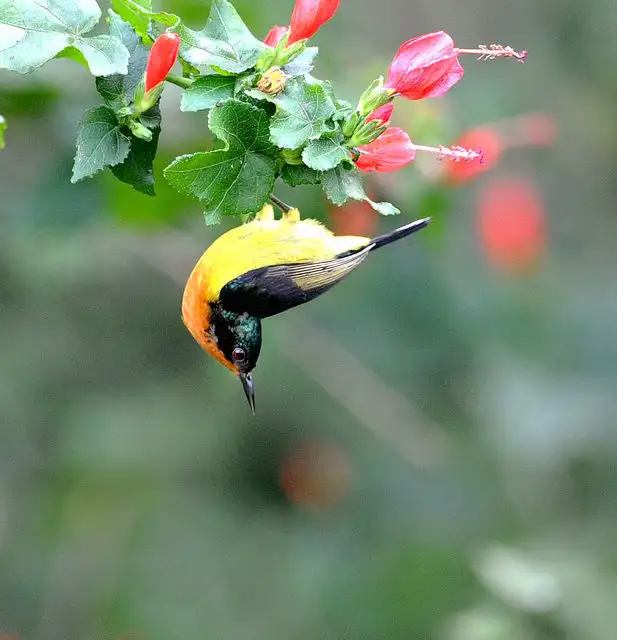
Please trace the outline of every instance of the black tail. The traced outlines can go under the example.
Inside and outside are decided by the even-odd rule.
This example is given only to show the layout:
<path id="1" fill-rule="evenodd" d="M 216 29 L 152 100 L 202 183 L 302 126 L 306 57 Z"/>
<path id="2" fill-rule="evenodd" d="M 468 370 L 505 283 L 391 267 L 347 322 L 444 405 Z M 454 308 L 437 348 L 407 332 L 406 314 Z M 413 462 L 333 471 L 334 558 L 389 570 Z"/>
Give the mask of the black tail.
<path id="1" fill-rule="evenodd" d="M 429 224 L 431 218 L 424 218 L 412 222 L 390 232 L 376 237 L 371 240 L 372 246 L 370 251 L 374 250 L 398 240 L 424 228 Z"/>

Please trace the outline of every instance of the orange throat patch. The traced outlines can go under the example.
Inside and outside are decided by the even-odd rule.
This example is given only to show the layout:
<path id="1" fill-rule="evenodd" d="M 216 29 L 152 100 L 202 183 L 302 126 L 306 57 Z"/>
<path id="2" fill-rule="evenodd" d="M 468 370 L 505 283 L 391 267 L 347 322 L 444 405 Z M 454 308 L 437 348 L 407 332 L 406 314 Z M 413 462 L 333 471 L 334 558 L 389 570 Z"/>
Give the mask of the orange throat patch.
<path id="1" fill-rule="evenodd" d="M 208 353 L 236 375 L 239 373 L 234 365 L 228 361 L 218 347 L 215 339 L 211 331 L 211 313 L 210 304 L 205 295 L 206 290 L 205 279 L 198 262 L 187 280 L 182 302 L 182 318 L 185 325 L 198 344 Z"/>

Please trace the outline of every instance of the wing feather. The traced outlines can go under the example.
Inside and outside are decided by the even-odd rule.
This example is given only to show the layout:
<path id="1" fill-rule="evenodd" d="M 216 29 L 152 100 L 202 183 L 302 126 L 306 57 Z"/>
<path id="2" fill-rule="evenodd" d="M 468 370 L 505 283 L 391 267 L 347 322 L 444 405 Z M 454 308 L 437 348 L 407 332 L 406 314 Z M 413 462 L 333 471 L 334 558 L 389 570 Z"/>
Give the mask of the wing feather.
<path id="1" fill-rule="evenodd" d="M 280 313 L 288 309 L 311 300 L 325 292 L 344 278 L 364 261 L 372 246 L 372 244 L 360 250 L 329 260 L 306 263 L 281 264 L 257 268 L 246 273 L 229 282 L 221 289 L 220 300 L 225 308 L 234 311 L 248 313 L 256 317 L 263 318 Z"/>

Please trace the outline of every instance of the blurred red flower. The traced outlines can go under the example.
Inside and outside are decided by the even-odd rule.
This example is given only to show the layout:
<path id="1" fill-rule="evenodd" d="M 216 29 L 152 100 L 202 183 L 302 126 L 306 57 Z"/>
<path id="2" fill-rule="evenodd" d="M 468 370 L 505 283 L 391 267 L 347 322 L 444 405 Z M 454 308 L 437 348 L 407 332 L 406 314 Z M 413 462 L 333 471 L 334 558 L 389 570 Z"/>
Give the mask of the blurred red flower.
<path id="1" fill-rule="evenodd" d="M 279 470 L 279 481 L 282 490 L 289 500 L 299 506 L 314 509 L 332 508 L 341 502 L 349 491 L 351 476 L 350 462 L 347 452 L 337 444 L 324 440 L 299 441 L 282 459 Z"/>
<path id="2" fill-rule="evenodd" d="M 332 207 L 330 211 L 331 224 L 333 232 L 337 235 L 346 235 L 366 237 L 370 237 L 374 236 L 378 225 L 378 215 L 366 201 L 350 200 L 341 207 Z"/>
<path id="3" fill-rule="evenodd" d="M 499 160 L 504 149 L 504 144 L 502 136 L 495 128 L 487 125 L 469 129 L 459 138 L 456 144 L 462 147 L 476 149 L 482 153 L 482 162 L 464 162 L 448 161 L 444 163 L 444 175 L 445 181 L 451 184 L 460 184 L 474 179 L 479 175 L 493 169 Z"/>
<path id="4" fill-rule="evenodd" d="M 480 192 L 476 213 L 477 231 L 483 252 L 491 264 L 508 272 L 519 273 L 533 268 L 546 250 L 546 219 L 543 205 L 540 195 L 535 188 L 528 180 L 520 178 L 496 179 L 484 186 Z"/>

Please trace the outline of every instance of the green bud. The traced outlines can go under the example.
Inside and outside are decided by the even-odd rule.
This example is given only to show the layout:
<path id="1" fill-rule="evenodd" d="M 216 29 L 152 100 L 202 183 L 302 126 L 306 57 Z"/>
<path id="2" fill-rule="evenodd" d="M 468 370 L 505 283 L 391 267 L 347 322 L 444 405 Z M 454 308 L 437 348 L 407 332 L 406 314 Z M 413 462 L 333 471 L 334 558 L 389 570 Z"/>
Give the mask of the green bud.
<path id="1" fill-rule="evenodd" d="M 131 119 L 127 121 L 127 125 L 135 137 L 149 142 L 152 138 L 152 132 L 146 127 L 140 123 Z"/>
<path id="2" fill-rule="evenodd" d="M 269 69 L 270 67 L 275 66 L 275 60 L 277 56 L 276 50 L 269 48 L 262 53 L 258 59 L 255 65 L 256 71 L 263 72 Z"/>
<path id="3" fill-rule="evenodd" d="M 157 103 L 163 91 L 164 84 L 162 81 L 160 84 L 154 87 L 149 92 L 144 93 L 143 83 L 140 83 L 135 93 L 134 106 L 134 112 L 136 116 L 147 111 Z"/>
<path id="4" fill-rule="evenodd" d="M 278 66 L 283 66 L 294 60 L 296 58 L 306 49 L 307 40 L 303 40 L 293 44 L 279 52 L 277 46 L 277 59 L 276 61 Z"/>
<path id="5" fill-rule="evenodd" d="M 384 88 L 383 83 L 383 78 L 381 75 L 379 78 L 372 82 L 370 86 L 363 92 L 358 103 L 358 110 L 363 116 L 367 116 L 373 112 L 376 109 L 392 101 L 391 90 Z"/>
<path id="6" fill-rule="evenodd" d="M 351 147 L 366 145 L 378 138 L 388 127 L 388 125 L 379 120 L 372 120 L 365 123 L 356 130 L 354 134 L 350 137 L 346 143 L 346 146 Z"/>
<path id="7" fill-rule="evenodd" d="M 375 140 L 385 132 L 388 128 L 388 124 L 383 124 L 379 125 L 380 121 L 372 121 L 368 124 L 378 123 L 378 126 L 369 129 L 368 127 L 364 130 L 361 131 L 361 138 L 362 140 L 361 145 L 369 144 Z"/>
<path id="8" fill-rule="evenodd" d="M 354 133 L 359 125 L 363 122 L 363 118 L 361 114 L 355 111 L 348 120 L 344 121 L 341 129 L 343 134 L 346 138 L 350 138 Z"/>
<path id="9" fill-rule="evenodd" d="M 303 164 L 302 155 L 302 149 L 297 149 L 293 150 L 289 149 L 281 149 L 280 154 L 285 163 L 291 165 L 299 165 Z"/>

